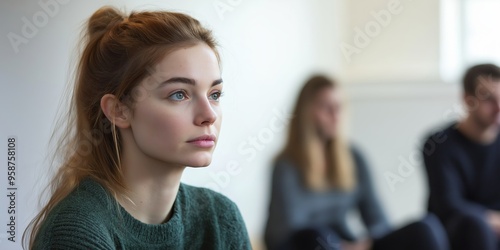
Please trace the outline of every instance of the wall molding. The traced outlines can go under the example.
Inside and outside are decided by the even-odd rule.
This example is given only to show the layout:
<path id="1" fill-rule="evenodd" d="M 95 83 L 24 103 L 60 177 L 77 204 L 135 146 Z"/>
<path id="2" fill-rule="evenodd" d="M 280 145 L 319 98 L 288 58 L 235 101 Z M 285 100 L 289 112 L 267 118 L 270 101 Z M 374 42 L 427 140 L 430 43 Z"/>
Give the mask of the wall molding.
<path id="1" fill-rule="evenodd" d="M 384 83 L 374 83 L 357 83 L 345 84 L 343 87 L 344 91 L 347 95 L 349 100 L 354 101 L 385 100 L 398 100 L 440 98 L 458 98 L 461 94 L 461 85 L 456 83 L 432 82 L 428 82 Z"/>

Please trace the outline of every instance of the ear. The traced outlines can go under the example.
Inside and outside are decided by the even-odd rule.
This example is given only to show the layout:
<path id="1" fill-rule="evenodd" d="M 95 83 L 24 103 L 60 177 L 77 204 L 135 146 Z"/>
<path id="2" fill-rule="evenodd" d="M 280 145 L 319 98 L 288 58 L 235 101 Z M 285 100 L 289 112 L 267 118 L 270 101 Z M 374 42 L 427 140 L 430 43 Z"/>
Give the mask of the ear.
<path id="1" fill-rule="evenodd" d="M 113 124 L 119 128 L 128 128 L 130 125 L 130 113 L 128 107 L 119 101 L 114 95 L 110 94 L 105 94 L 101 99 L 100 105 L 103 112 L 109 121 Z"/>
<path id="2" fill-rule="evenodd" d="M 479 104 L 478 101 L 477 97 L 476 97 L 473 95 L 466 93 L 464 93 L 463 96 L 463 100 L 466 107 L 468 111 L 471 111 L 477 108 L 478 104 Z"/>

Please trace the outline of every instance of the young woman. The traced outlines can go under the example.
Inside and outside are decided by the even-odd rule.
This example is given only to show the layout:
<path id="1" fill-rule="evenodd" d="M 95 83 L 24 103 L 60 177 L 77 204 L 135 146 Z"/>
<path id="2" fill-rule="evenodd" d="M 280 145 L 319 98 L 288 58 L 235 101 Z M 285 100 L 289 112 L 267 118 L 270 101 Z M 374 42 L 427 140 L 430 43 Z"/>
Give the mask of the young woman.
<path id="1" fill-rule="evenodd" d="M 334 82 L 323 76 L 313 76 L 305 85 L 299 94 L 290 125 L 288 141 L 282 153 L 276 159 L 272 179 L 272 190 L 269 214 L 265 234 L 265 241 L 269 250 L 284 249 L 333 249 L 362 250 L 369 249 L 400 250 L 421 250 L 448 249 L 446 238 L 441 225 L 434 216 L 427 216 L 424 220 L 414 223 L 395 231 L 391 228 L 374 191 L 370 178 L 369 169 L 360 152 L 343 140 L 339 132 L 340 113 L 342 109 L 341 95 Z M 364 239 L 357 238 L 350 228 L 346 220 L 348 212 L 358 210 L 365 225 L 368 236 Z"/>
<path id="2" fill-rule="evenodd" d="M 134 12 L 127 16 L 112 7 L 103 7 L 95 12 L 88 20 L 84 45 L 77 69 L 67 132 L 58 146 L 63 152 L 63 162 L 52 183 L 53 193 L 48 203 L 31 223 L 31 230 L 28 234 L 30 249 L 251 249 L 244 223 L 236 205 L 224 196 L 209 190 L 179 183 L 185 167 L 202 167 L 210 164 L 219 133 L 221 121 L 220 97 L 222 93 L 222 82 L 219 65 L 220 61 L 213 35 L 193 18 L 183 14 L 163 11 L 151 12 Z"/>

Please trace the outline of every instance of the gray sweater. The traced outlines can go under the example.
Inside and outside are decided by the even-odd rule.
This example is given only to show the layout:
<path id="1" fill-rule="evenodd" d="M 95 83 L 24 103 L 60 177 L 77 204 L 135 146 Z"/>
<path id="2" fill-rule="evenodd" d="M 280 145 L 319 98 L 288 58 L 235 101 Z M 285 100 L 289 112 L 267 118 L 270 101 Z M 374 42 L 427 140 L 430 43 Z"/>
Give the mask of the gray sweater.
<path id="1" fill-rule="evenodd" d="M 378 238 L 388 233 L 391 229 L 374 191 L 367 165 L 357 149 L 352 149 L 353 156 L 356 168 L 357 186 L 351 191 L 344 191 L 336 189 L 332 189 L 322 192 L 312 191 L 305 187 L 299 174 L 299 169 L 286 159 L 278 160 L 274 168 L 272 178 L 272 191 L 268 218 L 265 233 L 265 241 L 268 249 L 274 249 L 281 245 L 288 240 L 292 233 L 302 229 L 327 226 L 333 230 L 344 240 L 355 240 L 356 237 L 347 223 L 347 213 L 353 209 L 359 210 L 363 222 L 371 238 Z"/>

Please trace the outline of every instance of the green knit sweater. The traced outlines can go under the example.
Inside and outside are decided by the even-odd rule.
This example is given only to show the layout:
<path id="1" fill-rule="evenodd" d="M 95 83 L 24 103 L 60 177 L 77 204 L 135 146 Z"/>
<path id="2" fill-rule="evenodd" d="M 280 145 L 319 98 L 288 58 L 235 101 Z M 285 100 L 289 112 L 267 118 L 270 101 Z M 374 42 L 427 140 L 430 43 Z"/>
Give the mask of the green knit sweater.
<path id="1" fill-rule="evenodd" d="M 142 223 L 131 216 L 126 210 L 119 206 L 113 197 L 99 184 L 89 179 L 84 181 L 52 210 L 41 227 L 34 244 L 34 249 L 196 249 L 251 249 L 247 232 L 242 218 L 236 205 L 225 196 L 207 189 L 194 187 L 181 183 L 178 194 L 174 203 L 172 217 L 165 224 L 153 225 Z"/>

